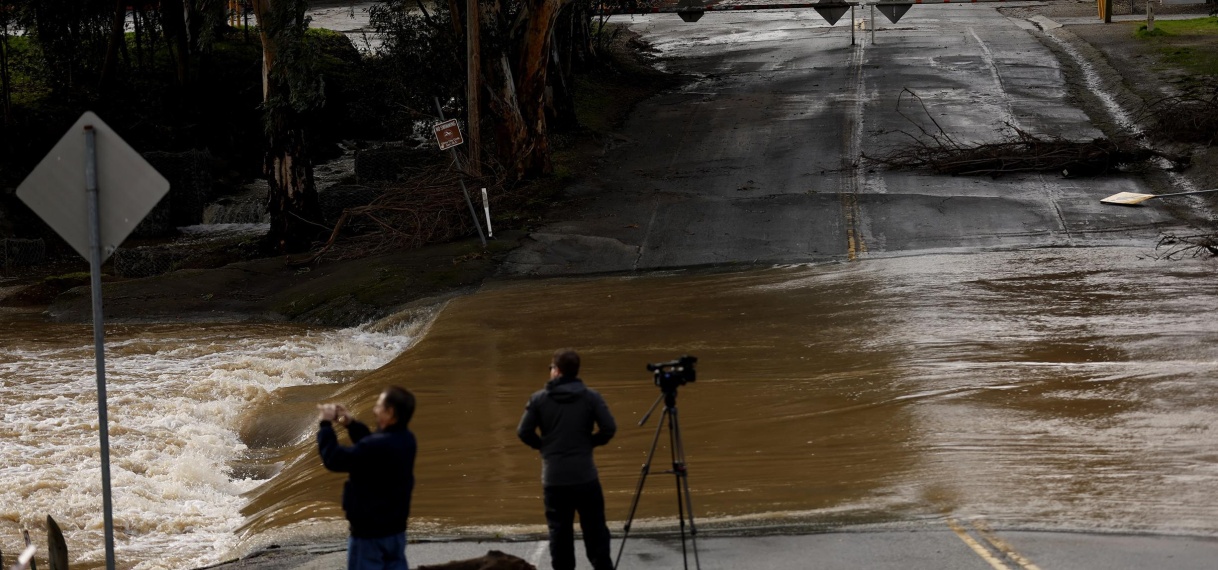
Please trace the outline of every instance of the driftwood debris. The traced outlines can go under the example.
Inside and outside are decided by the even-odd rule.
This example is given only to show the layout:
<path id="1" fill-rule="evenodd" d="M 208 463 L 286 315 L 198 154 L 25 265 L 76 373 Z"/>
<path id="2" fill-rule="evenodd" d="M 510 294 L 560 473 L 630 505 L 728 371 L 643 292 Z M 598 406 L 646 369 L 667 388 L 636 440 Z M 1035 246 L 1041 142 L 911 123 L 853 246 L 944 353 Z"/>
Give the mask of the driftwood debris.
<path id="1" fill-rule="evenodd" d="M 1175 169 L 1187 166 L 1188 158 L 1169 154 L 1146 147 L 1131 137 L 1117 139 L 1099 138 L 1089 141 L 1072 141 L 1057 137 L 1037 136 L 1007 123 L 1009 135 L 1005 140 L 992 143 L 966 143 L 958 141 L 946 133 L 926 108 L 921 98 L 906 88 L 898 98 L 898 112 L 922 132 L 917 136 L 901 130 L 912 141 L 906 145 L 890 149 L 878 155 L 863 155 L 866 159 L 893 169 L 928 169 L 938 174 L 997 177 L 1002 175 L 1024 173 L 1053 173 L 1071 177 L 1099 175 L 1114 171 L 1120 166 L 1141 163 L 1157 157 L 1165 158 Z M 915 98 L 935 126 L 935 131 L 926 130 L 919 123 L 900 111 L 901 102 L 906 93 Z"/>
<path id="2" fill-rule="evenodd" d="M 1183 94 L 1165 97 L 1148 102 L 1139 112 L 1136 118 L 1138 122 L 1150 125 L 1150 133 L 1157 137 L 1177 142 L 1211 145 L 1218 141 L 1218 86 L 1207 94 L 1196 88 Z"/>
<path id="3" fill-rule="evenodd" d="M 1166 260 L 1176 260 L 1186 258 L 1209 257 L 1218 257 L 1218 234 L 1203 234 L 1179 236 L 1179 235 L 1168 234 L 1161 237 L 1156 247 L 1156 251 L 1163 251 L 1155 256 L 1155 259 Z"/>
<path id="4" fill-rule="evenodd" d="M 346 259 L 443 242 L 474 233 L 475 228 L 459 184 L 459 174 L 447 165 L 434 164 L 411 169 L 402 176 L 402 182 L 388 182 L 378 186 L 381 195 L 367 205 L 345 208 L 331 229 L 328 240 L 300 259 L 289 261 L 290 266 L 302 266 L 317 262 L 324 255 L 332 259 Z M 523 197 L 507 189 L 501 178 L 478 180 L 476 188 L 487 188 L 491 197 L 491 209 L 496 212 L 515 203 Z M 371 228 L 359 235 L 352 235 L 346 230 L 356 224 Z"/>
<path id="5" fill-rule="evenodd" d="M 452 561 L 444 564 L 419 566 L 416 570 L 538 570 L 535 566 L 518 557 L 495 550 L 490 550 L 486 555 L 476 558 L 458 561 Z"/>

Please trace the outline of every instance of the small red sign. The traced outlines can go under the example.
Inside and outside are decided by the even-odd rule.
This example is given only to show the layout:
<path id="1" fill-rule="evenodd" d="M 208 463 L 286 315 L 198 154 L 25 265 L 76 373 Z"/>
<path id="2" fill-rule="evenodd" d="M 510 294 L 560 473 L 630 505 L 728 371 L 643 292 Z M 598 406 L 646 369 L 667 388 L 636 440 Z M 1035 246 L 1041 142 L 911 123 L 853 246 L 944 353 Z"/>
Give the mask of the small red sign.
<path id="1" fill-rule="evenodd" d="M 441 150 L 446 150 L 463 143 L 463 139 L 456 119 L 452 119 L 440 123 L 435 126 L 434 131 Z"/>

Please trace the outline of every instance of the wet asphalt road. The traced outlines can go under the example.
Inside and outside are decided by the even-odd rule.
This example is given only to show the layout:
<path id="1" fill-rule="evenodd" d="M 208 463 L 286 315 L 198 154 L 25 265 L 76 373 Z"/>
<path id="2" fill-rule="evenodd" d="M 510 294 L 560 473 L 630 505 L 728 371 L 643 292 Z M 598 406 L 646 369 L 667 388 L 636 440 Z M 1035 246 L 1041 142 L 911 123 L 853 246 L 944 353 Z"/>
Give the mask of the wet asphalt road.
<path id="1" fill-rule="evenodd" d="M 1126 175 L 1078 179 L 1036 174 L 1003 178 L 938 176 L 883 170 L 860 157 L 877 154 L 923 129 L 934 133 L 939 127 L 956 141 L 996 142 L 1007 124 L 1035 134 L 1083 140 L 1102 136 L 1084 111 L 1072 105 L 1060 62 L 1037 37 L 1044 23 L 1005 17 L 991 4 L 915 6 L 896 26 L 881 20 L 874 42 L 863 29 L 851 46 L 847 16 L 831 28 L 814 11 L 709 13 L 694 25 L 669 14 L 635 17 L 630 25 L 672 59 L 669 68 L 702 77 L 690 86 L 643 103 L 607 155 L 606 166 L 574 189 L 574 214 L 533 234 L 534 242 L 514 252 L 507 271 L 521 275 L 548 275 L 708 265 L 796 263 L 922 252 L 1060 246 L 1151 244 L 1160 231 L 1187 223 L 1161 207 L 1125 208 L 1102 205 L 1098 199 L 1120 191 L 1152 192 L 1138 177 Z"/>
<path id="2" fill-rule="evenodd" d="M 1150 246 L 1162 231 L 1184 227 L 1200 218 L 1200 201 L 1183 201 L 1183 208 L 1102 206 L 1098 199 L 1120 191 L 1153 191 L 1135 176 L 1078 179 L 1033 175 L 1001 179 L 944 177 L 878 170 L 859 159 L 936 123 L 957 140 L 994 141 L 1005 123 L 1033 133 L 1078 138 L 1102 136 L 1085 112 L 1071 104 L 1060 63 L 1038 38 L 1038 23 L 1004 17 L 989 5 L 916 6 L 898 25 L 883 23 L 874 44 L 862 29 L 853 48 L 845 21 L 830 29 L 813 11 L 713 13 L 690 25 L 671 15 L 633 18 L 633 26 L 669 56 L 671 68 L 702 77 L 692 85 L 641 104 L 600 171 L 573 190 L 576 208 L 566 220 L 533 233 L 534 242 L 516 250 L 507 266 L 516 275 L 558 275 L 706 265 L 798 263 L 936 252 L 1066 246 Z M 973 568 L 1172 569 L 1213 568 L 1218 542 L 1210 538 L 992 530 L 980 519 L 934 523 L 915 530 L 881 528 L 818 534 L 781 534 L 785 530 L 757 529 L 758 536 L 726 536 L 707 531 L 699 541 L 701 568 Z M 433 542 L 411 544 L 407 551 L 414 566 L 474 557 L 492 548 L 515 554 L 545 569 L 550 565 L 543 541 Z M 343 567 L 343 544 L 322 544 L 265 554 L 247 562 L 219 567 L 314 570 Z M 680 542 L 650 538 L 631 538 L 620 568 L 682 568 Z M 905 88 L 920 96 L 927 109 L 912 101 Z"/>
<path id="3" fill-rule="evenodd" d="M 696 561 L 689 541 L 685 557 L 678 538 L 660 539 L 629 539 L 618 566 L 622 570 L 698 567 L 705 570 L 768 569 L 854 569 L 891 570 L 917 568 L 949 570 L 1022 569 L 1128 570 L 1154 568 L 1185 570 L 1213 568 L 1213 561 L 1218 552 L 1218 542 L 1212 540 L 1128 535 L 1089 535 L 1017 531 L 980 531 L 985 526 L 964 521 L 957 524 L 959 531 L 881 531 L 745 537 L 700 537 Z M 492 549 L 518 556 L 542 569 L 550 567 L 545 541 L 520 541 L 516 542 L 437 542 L 410 544 L 406 552 L 412 567 L 478 557 Z M 314 545 L 312 555 L 275 558 L 274 554 L 267 555 L 261 569 L 329 570 L 345 567 L 344 544 Z M 577 547 L 577 570 L 592 568 Z M 611 550 L 616 557 L 620 543 L 615 539 Z"/>

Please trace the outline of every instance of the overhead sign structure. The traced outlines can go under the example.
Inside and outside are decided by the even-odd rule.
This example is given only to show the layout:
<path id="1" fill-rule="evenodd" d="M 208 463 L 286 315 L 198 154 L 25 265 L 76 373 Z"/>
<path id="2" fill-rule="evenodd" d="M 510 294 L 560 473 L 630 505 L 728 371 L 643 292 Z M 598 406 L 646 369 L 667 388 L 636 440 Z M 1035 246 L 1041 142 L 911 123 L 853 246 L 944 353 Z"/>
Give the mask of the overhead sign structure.
<path id="1" fill-rule="evenodd" d="M 434 130 L 439 146 L 440 150 L 446 150 L 464 143 L 457 120 L 451 119 L 435 125 Z"/>
<path id="2" fill-rule="evenodd" d="M 168 191 L 169 182 L 95 114 L 86 111 L 18 188 L 17 196 L 90 263 L 97 390 L 106 569 L 114 570 L 115 565 L 104 353 L 104 329 L 101 288 L 101 265 Z"/>
<path id="3" fill-rule="evenodd" d="M 102 262 L 106 259 L 168 192 L 169 182 L 94 113 L 86 111 L 17 189 L 17 196 L 85 259 L 90 259 L 90 245 L 88 207 L 86 197 L 86 126 L 91 126 L 96 145 L 97 185 L 104 190 L 105 198 L 99 202 L 100 244 Z"/>
<path id="4" fill-rule="evenodd" d="M 873 5 L 895 25 L 910 8 L 914 4 L 911 2 L 879 2 Z"/>
<path id="5" fill-rule="evenodd" d="M 815 11 L 832 26 L 836 24 L 846 12 L 851 10 L 853 4 L 840 1 L 826 0 L 821 0 L 821 2 L 814 6 Z"/>

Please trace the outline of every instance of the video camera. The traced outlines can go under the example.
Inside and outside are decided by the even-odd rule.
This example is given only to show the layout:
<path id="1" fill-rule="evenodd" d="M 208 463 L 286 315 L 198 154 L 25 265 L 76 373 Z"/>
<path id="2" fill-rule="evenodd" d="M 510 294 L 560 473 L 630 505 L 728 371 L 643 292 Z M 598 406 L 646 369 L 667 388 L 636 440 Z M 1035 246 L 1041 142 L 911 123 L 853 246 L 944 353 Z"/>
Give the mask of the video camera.
<path id="1" fill-rule="evenodd" d="M 676 388 L 696 380 L 695 364 L 697 360 L 695 356 L 684 355 L 675 360 L 658 363 L 647 363 L 647 370 L 654 373 L 654 383 L 665 393 L 675 392 Z"/>

